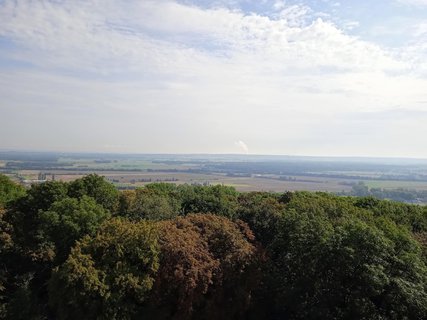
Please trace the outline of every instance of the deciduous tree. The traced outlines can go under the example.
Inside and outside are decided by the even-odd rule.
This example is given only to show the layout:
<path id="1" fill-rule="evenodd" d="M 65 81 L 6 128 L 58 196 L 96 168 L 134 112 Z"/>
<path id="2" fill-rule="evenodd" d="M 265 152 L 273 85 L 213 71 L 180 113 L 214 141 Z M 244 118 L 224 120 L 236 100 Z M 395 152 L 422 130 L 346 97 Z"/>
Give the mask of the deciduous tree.
<path id="1" fill-rule="evenodd" d="M 115 218 L 105 222 L 95 236 L 87 236 L 76 244 L 66 262 L 54 273 L 49 286 L 49 295 L 50 303 L 59 319 L 132 319 L 140 310 L 152 287 L 155 274 L 158 268 L 158 252 L 156 227 L 152 223 L 144 221 L 136 222 L 131 222 L 121 219 Z"/>

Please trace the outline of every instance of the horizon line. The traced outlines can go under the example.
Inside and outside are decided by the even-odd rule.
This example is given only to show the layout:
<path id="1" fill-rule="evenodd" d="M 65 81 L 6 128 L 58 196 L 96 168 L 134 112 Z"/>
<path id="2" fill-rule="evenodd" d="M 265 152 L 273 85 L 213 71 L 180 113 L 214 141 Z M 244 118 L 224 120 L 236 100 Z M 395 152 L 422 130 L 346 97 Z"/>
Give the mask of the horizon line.
<path id="1" fill-rule="evenodd" d="M 175 155 L 182 156 L 230 156 L 253 157 L 279 157 L 302 158 L 327 158 L 350 159 L 362 159 L 369 160 L 367 159 L 378 160 L 382 159 L 399 160 L 420 160 L 427 161 L 427 158 L 420 157 L 396 156 L 380 156 L 354 155 L 350 156 L 346 155 L 311 155 L 289 154 L 273 154 L 251 153 L 218 153 L 196 152 L 183 153 L 155 152 L 123 152 L 117 151 L 113 152 L 101 151 L 70 151 L 48 150 L 44 149 L 40 150 L 22 149 L 4 148 L 0 148 L 0 152 L 42 153 L 63 154 L 84 154 L 89 155 L 93 154 L 102 155 L 128 155 L 132 156 L 141 155 L 139 156 L 148 155 L 171 156 Z"/>

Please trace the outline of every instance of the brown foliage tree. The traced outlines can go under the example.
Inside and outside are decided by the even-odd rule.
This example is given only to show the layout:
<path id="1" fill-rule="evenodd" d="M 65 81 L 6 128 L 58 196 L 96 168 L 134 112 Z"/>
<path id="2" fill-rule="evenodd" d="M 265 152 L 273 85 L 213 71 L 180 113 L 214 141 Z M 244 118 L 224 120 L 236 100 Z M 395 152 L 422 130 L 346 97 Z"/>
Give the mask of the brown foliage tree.
<path id="1" fill-rule="evenodd" d="M 181 319 L 196 316 L 201 319 L 220 318 L 231 318 L 241 316 L 241 312 L 245 310 L 249 302 L 251 290 L 257 283 L 256 269 L 259 256 L 259 251 L 254 243 L 254 237 L 246 224 L 240 221 L 233 222 L 226 218 L 209 214 L 192 214 L 185 217 L 181 217 L 171 220 L 159 222 L 159 242 L 161 250 L 160 266 L 154 286 L 151 300 L 156 307 L 155 317 Z"/>

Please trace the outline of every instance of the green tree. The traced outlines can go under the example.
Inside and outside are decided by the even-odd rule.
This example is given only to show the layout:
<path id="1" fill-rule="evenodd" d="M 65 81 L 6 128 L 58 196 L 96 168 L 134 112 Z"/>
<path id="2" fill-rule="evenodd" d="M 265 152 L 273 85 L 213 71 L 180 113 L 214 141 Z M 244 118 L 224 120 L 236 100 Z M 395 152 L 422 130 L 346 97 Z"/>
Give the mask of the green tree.
<path id="1" fill-rule="evenodd" d="M 3 220 L 4 214 L 5 213 L 4 209 L 0 208 L 0 319 L 6 318 L 6 302 L 7 298 L 5 293 L 6 287 L 6 283 L 8 279 L 8 270 L 7 266 L 8 254 L 13 246 L 13 242 L 11 236 L 11 226 L 7 222 Z"/>
<path id="2" fill-rule="evenodd" d="M 50 303 L 58 319 L 132 319 L 141 308 L 151 290 L 158 267 L 158 256 L 157 233 L 155 226 L 151 223 L 146 221 L 132 222 L 116 218 L 107 221 L 103 224 L 95 236 L 87 236 L 76 244 L 67 260 L 59 269 L 55 270 L 49 285 L 49 295 Z"/>
<path id="3" fill-rule="evenodd" d="M 345 216 L 337 219 L 321 213 L 313 214 L 288 210 L 281 221 L 278 234 L 269 249 L 274 268 L 270 276 L 270 286 L 275 293 L 276 311 L 279 316 L 295 319 L 411 319 L 421 319 L 427 317 L 427 269 L 421 258 L 421 250 L 407 230 L 384 218 L 377 219 L 373 222 L 363 221 L 356 216 Z"/>
<path id="4" fill-rule="evenodd" d="M 238 194 L 234 188 L 232 187 L 218 185 L 212 186 L 195 186 L 183 185 L 179 187 L 180 197 L 182 201 L 182 214 L 195 213 L 212 213 L 230 218 L 234 217 L 237 206 L 237 198 Z"/>
<path id="5" fill-rule="evenodd" d="M 179 214 L 180 206 L 179 202 L 176 197 L 160 190 L 157 188 L 148 187 L 144 188 L 141 188 L 131 193 L 127 192 L 121 196 L 121 204 L 122 210 L 119 214 L 132 219 L 141 219 L 158 220 L 171 219 Z M 163 184 L 158 184 L 156 185 L 160 186 Z"/>
<path id="6" fill-rule="evenodd" d="M 14 244 L 16 250 L 26 262 L 17 263 L 15 269 L 21 269 L 21 273 L 34 269 L 34 263 L 47 261 L 51 261 L 53 257 L 53 252 L 43 237 L 41 224 L 42 222 L 39 215 L 39 211 L 43 211 L 48 210 L 53 203 L 67 198 L 67 184 L 61 182 L 49 181 L 41 184 L 32 185 L 25 196 L 19 199 L 12 204 L 6 213 L 4 219 L 12 226 L 13 230 L 12 236 Z"/>
<path id="7" fill-rule="evenodd" d="M 413 232 L 418 232 L 427 231 L 427 208 L 420 206 L 412 205 L 385 200 L 381 200 L 383 201 L 378 201 L 378 203 L 370 209 L 374 214 L 375 216 L 379 216 L 386 217 L 394 221 L 395 223 L 409 227 Z M 358 202 L 356 199 L 356 205 Z"/>
<path id="8" fill-rule="evenodd" d="M 12 201 L 21 197 L 25 195 L 25 188 L 17 184 L 10 180 L 7 176 L 0 174 L 0 208 L 5 206 Z"/>
<path id="9" fill-rule="evenodd" d="M 55 181 L 49 181 L 39 184 L 33 184 L 27 192 L 26 196 L 20 199 L 13 204 L 13 209 L 17 209 L 23 212 L 30 213 L 36 213 L 40 210 L 47 210 L 53 202 L 60 200 L 67 197 L 67 184 L 63 182 Z"/>
<path id="10" fill-rule="evenodd" d="M 268 246 L 275 236 L 278 224 L 284 210 L 284 205 L 277 200 L 277 198 L 268 193 L 252 192 L 239 195 L 238 202 L 239 202 L 239 206 L 237 210 L 237 217 L 248 224 L 250 228 L 254 233 L 257 240 L 261 242 L 264 246 Z"/>
<path id="11" fill-rule="evenodd" d="M 169 183 L 151 183 L 147 185 L 146 184 L 145 188 L 154 192 L 161 195 L 177 197 L 179 194 L 178 188 L 175 184 Z"/>
<path id="12" fill-rule="evenodd" d="M 46 315 L 47 309 L 47 282 L 51 275 L 51 269 L 66 259 L 69 251 L 74 242 L 87 233 L 93 233 L 97 226 L 109 214 L 91 198 L 84 196 L 80 199 L 73 199 L 67 198 L 67 184 L 56 182 L 47 182 L 39 185 L 32 186 L 25 197 L 21 198 L 13 204 L 6 214 L 5 219 L 12 227 L 11 237 L 14 245 L 10 251 L 6 262 L 9 273 L 9 295 L 10 305 L 8 313 L 13 318 L 25 318 L 31 313 L 34 317 Z"/>
<path id="13" fill-rule="evenodd" d="M 93 198 L 84 195 L 80 199 L 70 198 L 66 198 L 57 202 L 53 203 L 51 207 L 46 211 L 40 211 L 41 232 L 45 242 L 48 241 L 53 243 L 55 249 L 56 261 L 61 264 L 67 257 L 71 248 L 75 243 L 79 239 L 86 235 L 94 235 L 102 222 L 111 215 L 101 205 L 97 204 Z"/>
<path id="14" fill-rule="evenodd" d="M 118 207 L 119 197 L 119 191 L 114 187 L 115 186 L 104 179 L 104 178 L 95 174 L 91 174 L 79 179 L 75 180 L 70 183 L 68 189 L 68 196 L 75 198 L 80 198 L 84 195 L 89 196 L 95 199 L 97 203 L 101 205 L 112 213 L 116 211 Z"/>

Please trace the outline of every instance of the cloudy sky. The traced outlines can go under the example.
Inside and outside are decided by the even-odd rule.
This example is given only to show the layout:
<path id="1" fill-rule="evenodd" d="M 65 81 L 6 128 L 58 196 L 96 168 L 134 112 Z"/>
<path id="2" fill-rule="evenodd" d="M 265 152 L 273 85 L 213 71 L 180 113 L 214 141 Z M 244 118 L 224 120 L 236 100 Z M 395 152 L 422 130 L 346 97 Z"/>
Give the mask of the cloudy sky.
<path id="1" fill-rule="evenodd" d="M 217 1 L 121 0 L 0 0 L 0 149 L 153 153 L 239 153 L 264 154 L 427 157 L 427 0 L 368 0 L 318 1 L 222 0 Z"/>

